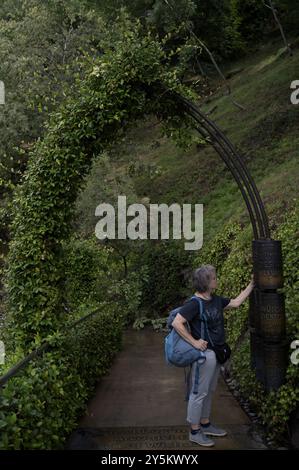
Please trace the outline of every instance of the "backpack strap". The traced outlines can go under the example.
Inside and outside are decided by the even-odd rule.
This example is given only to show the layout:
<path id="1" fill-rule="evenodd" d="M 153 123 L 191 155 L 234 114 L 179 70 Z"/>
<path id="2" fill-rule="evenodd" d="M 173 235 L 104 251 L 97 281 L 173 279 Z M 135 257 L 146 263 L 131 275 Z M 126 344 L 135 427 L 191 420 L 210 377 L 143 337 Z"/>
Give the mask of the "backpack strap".
<path id="1" fill-rule="evenodd" d="M 185 401 L 187 401 L 189 400 L 190 390 L 190 382 L 191 376 L 192 364 L 188 365 L 190 366 L 184 368 L 185 380 L 185 388 L 186 392 L 185 397 Z"/>
<path id="2" fill-rule="evenodd" d="M 201 322 L 201 338 L 204 339 L 205 337 L 204 330 L 204 328 L 205 326 L 208 338 L 208 339 L 211 345 L 214 346 L 214 344 L 210 336 L 209 330 L 208 328 L 207 319 L 206 315 L 204 311 L 204 304 L 202 300 L 197 296 L 195 296 L 195 295 L 191 297 L 191 299 L 195 299 L 198 301 L 199 305 Z"/>
<path id="3" fill-rule="evenodd" d="M 207 323 L 207 318 L 204 309 L 204 303 L 200 298 L 196 296 L 191 296 L 190 300 L 196 299 L 198 301 L 200 313 L 201 331 L 201 338 L 204 339 L 205 337 L 205 328 L 210 342 L 212 346 L 214 345 L 211 339 L 208 328 Z M 185 372 L 185 376 L 186 392 L 185 401 L 189 401 L 190 389 L 190 382 L 191 376 L 192 366 L 191 364 L 188 373 Z M 198 393 L 200 365 L 196 360 L 196 365 L 193 391 L 193 395 Z"/>
<path id="4" fill-rule="evenodd" d="M 199 381 L 199 364 L 197 360 L 196 364 L 195 375 L 194 383 L 193 394 L 197 394 L 198 393 Z"/>
<path id="5" fill-rule="evenodd" d="M 191 390 L 190 389 L 191 381 L 192 367 L 192 363 L 189 367 L 188 373 L 187 371 L 186 373 L 186 368 L 184 369 L 185 373 L 185 384 L 186 390 L 185 401 L 188 401 L 189 399 L 190 394 Z M 193 394 L 197 394 L 198 393 L 199 379 L 199 374 L 200 370 L 199 369 L 200 365 L 198 361 L 196 361 L 196 365 L 194 382 L 193 389 Z"/>

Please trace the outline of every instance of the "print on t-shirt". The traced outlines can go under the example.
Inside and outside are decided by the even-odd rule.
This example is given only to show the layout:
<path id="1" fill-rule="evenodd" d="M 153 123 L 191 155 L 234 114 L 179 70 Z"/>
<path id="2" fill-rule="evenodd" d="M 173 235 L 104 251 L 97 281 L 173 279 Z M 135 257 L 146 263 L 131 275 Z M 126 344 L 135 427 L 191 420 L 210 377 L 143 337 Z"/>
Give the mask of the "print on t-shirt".
<path id="1" fill-rule="evenodd" d="M 204 305 L 210 337 L 214 344 L 219 345 L 223 344 L 225 340 L 223 309 L 228 305 L 231 299 L 229 298 L 212 294 L 211 300 L 200 299 Z M 196 339 L 201 339 L 201 327 L 199 302 L 195 299 L 189 300 L 181 307 L 180 313 L 188 322 L 190 326 L 192 336 Z M 206 333 L 204 340 L 208 341 L 208 348 L 212 347 L 209 340 Z"/>

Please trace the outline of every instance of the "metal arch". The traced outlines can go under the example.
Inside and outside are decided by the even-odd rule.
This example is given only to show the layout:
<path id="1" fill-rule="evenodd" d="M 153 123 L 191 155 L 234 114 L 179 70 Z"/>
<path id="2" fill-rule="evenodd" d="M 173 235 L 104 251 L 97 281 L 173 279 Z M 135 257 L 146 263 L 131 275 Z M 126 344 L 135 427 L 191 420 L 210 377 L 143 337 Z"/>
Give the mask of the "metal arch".
<path id="1" fill-rule="evenodd" d="M 221 146 L 221 141 L 219 141 L 213 132 L 211 134 L 208 127 L 204 123 L 200 121 L 193 115 L 192 116 L 206 131 L 209 137 L 213 137 L 211 142 L 213 146 L 217 152 L 221 157 L 226 156 L 226 163 L 235 179 L 240 189 L 245 202 L 248 209 L 253 229 L 254 236 L 259 239 L 259 235 L 255 218 L 257 218 L 258 226 L 261 233 L 262 222 L 259 216 L 259 213 L 256 217 L 257 206 L 254 200 L 252 201 L 251 189 L 246 180 L 244 185 L 244 175 L 241 168 L 237 165 L 235 160 L 231 158 L 230 153 L 226 151 L 225 147 Z"/>
<path id="2" fill-rule="evenodd" d="M 216 124 L 212 121 L 193 103 L 175 91 L 167 90 L 175 96 L 180 103 L 184 105 L 186 113 L 196 121 L 195 129 L 205 138 L 209 137 L 213 146 L 224 162 L 229 169 L 238 185 L 248 210 L 250 219 L 252 226 L 255 239 L 265 238 L 270 239 L 270 231 L 268 219 L 261 197 L 255 183 L 246 166 L 234 146 Z"/>
<path id="3" fill-rule="evenodd" d="M 253 210 L 252 209 L 248 196 L 243 187 L 240 180 L 239 175 L 229 159 L 223 150 L 217 144 L 212 142 L 213 146 L 224 162 L 229 169 L 238 185 L 244 200 L 246 204 L 249 215 L 253 230 L 254 238 L 256 239 L 259 237 Z M 209 134 L 204 132 L 202 128 L 196 126 L 196 130 L 205 138 L 209 138 Z"/>
<path id="4" fill-rule="evenodd" d="M 187 105 L 191 107 L 192 111 L 204 121 L 205 125 L 211 129 L 213 135 L 217 141 L 222 140 L 223 144 L 224 143 L 235 158 L 235 163 L 240 167 L 240 171 L 243 175 L 242 178 L 244 183 L 248 189 L 253 203 L 255 208 L 257 217 L 260 221 L 261 237 L 266 238 L 270 238 L 270 232 L 268 220 L 263 203 L 258 190 L 253 179 L 243 161 L 233 145 L 225 135 L 218 127 L 218 126 L 200 111 L 194 104 L 183 98 Z"/>

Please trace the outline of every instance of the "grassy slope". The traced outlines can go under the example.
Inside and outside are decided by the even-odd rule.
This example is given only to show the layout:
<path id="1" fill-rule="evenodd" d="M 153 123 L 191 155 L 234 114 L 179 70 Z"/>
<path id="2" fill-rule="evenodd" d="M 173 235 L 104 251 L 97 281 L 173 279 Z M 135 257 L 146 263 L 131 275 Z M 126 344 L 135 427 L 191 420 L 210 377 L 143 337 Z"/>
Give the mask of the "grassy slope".
<path id="1" fill-rule="evenodd" d="M 270 224 L 273 229 L 278 225 L 285 211 L 292 206 L 299 184 L 299 135 L 296 124 L 299 114 L 299 106 L 295 106 L 290 103 L 290 82 L 298 78 L 297 71 L 299 67 L 299 49 L 295 49 L 293 57 L 278 54 L 282 43 L 276 40 L 247 57 L 226 66 L 226 70 L 242 68 L 242 72 L 233 76 L 230 80 L 232 91 L 232 98 L 247 109 L 241 111 L 226 94 L 223 86 L 201 107 L 205 112 L 217 106 L 210 117 L 225 131 L 227 135 L 240 151 L 260 191 L 270 218 Z M 135 189 L 138 196 L 149 196 L 152 203 L 204 203 L 204 244 L 230 219 L 239 219 L 248 224 L 247 210 L 237 186 L 224 164 L 212 148 L 206 146 L 199 149 L 195 146 L 186 151 L 176 148 L 172 142 L 160 136 L 159 127 L 151 120 L 136 127 L 128 136 L 127 149 L 118 161 L 116 171 L 124 172 L 129 162 L 136 160 L 145 166 L 134 178 Z"/>

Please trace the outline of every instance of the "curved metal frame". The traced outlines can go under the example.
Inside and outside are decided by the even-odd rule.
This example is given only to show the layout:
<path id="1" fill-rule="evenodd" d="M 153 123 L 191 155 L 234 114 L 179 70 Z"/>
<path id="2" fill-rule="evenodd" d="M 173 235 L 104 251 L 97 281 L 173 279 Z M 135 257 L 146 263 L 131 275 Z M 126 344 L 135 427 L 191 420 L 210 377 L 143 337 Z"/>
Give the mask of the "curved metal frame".
<path id="1" fill-rule="evenodd" d="M 196 123 L 195 128 L 205 139 L 209 138 L 211 143 L 230 171 L 238 185 L 246 205 L 252 226 L 255 239 L 270 239 L 270 231 L 268 218 L 261 197 L 254 181 L 241 157 L 233 145 L 216 124 L 212 121 L 193 103 L 181 95 L 172 91 L 178 100 L 184 107 L 186 112 Z"/>
<path id="2" fill-rule="evenodd" d="M 247 207 L 255 239 L 265 238 L 270 239 L 270 232 L 268 218 L 260 195 L 252 177 L 234 146 L 214 122 L 209 119 L 195 104 L 176 92 L 168 90 L 165 91 L 173 93 L 176 98 L 184 107 L 186 113 L 195 120 L 195 129 L 206 139 L 211 143 L 230 171 L 237 183 Z M 31 360 L 40 355 L 50 347 L 49 343 L 45 342 L 8 371 L 4 376 L 0 377 L 0 389 L 5 385 L 10 378 L 14 376 L 30 362 Z M 71 327 L 75 326 L 79 323 L 99 312 L 98 308 L 96 311 L 89 314 L 75 322 Z"/>

